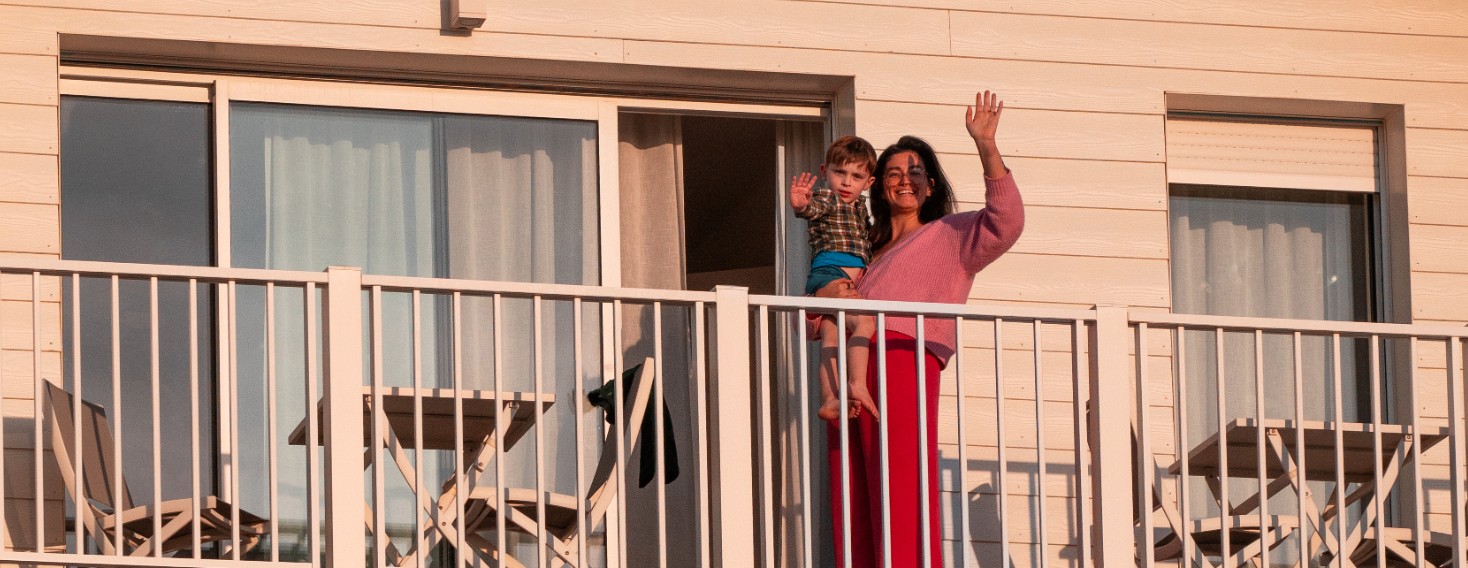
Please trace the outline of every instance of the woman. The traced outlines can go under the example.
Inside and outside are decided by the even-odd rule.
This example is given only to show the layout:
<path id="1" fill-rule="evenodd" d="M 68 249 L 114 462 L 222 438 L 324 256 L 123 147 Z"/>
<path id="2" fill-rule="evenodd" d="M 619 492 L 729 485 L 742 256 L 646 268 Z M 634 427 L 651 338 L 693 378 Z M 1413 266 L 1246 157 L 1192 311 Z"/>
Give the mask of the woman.
<path id="1" fill-rule="evenodd" d="M 879 155 L 876 171 L 878 186 L 871 195 L 873 261 L 855 288 L 849 280 L 836 281 L 817 292 L 816 296 L 965 304 L 976 274 L 1014 245 L 1024 226 L 1024 212 L 1020 195 L 996 145 L 995 136 L 1003 105 L 995 93 L 976 93 L 976 105 L 967 109 L 965 122 L 984 166 L 987 206 L 979 211 L 956 213 L 952 189 L 931 146 L 917 137 L 905 136 Z M 937 463 L 937 406 L 940 372 L 955 351 L 953 320 L 925 319 L 923 364 L 925 381 L 926 449 L 919 442 L 916 322 L 912 317 L 887 317 L 886 322 L 886 413 L 877 422 L 875 400 L 852 400 L 854 420 L 849 424 L 852 563 L 842 561 L 840 424 L 828 424 L 828 454 L 838 565 L 873 568 L 882 564 L 881 423 L 888 427 L 892 566 L 923 566 L 921 499 L 928 498 L 932 566 L 941 566 Z M 869 358 L 869 394 L 881 397 L 878 355 Z M 927 457 L 928 489 L 926 497 L 920 494 L 920 462 Z"/>

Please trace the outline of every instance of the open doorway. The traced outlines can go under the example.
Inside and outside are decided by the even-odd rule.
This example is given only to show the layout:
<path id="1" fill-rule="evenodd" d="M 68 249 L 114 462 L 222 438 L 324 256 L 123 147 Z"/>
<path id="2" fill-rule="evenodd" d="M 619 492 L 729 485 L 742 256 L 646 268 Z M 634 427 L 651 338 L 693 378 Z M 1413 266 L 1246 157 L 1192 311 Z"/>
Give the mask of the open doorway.
<path id="1" fill-rule="evenodd" d="M 775 294 L 777 289 L 776 251 L 779 214 L 779 200 L 776 155 L 776 120 L 691 116 L 683 118 L 686 255 L 686 290 L 708 290 L 717 285 L 747 286 L 752 294 Z"/>

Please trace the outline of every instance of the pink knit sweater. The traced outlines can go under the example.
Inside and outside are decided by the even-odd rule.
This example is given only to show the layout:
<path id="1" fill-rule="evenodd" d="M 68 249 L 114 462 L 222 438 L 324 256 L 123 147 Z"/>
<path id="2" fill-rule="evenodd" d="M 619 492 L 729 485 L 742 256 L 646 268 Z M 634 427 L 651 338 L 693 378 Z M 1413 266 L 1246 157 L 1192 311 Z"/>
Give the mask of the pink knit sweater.
<path id="1" fill-rule="evenodd" d="M 986 178 L 986 206 L 982 210 L 951 214 L 922 226 L 891 247 L 871 263 L 856 288 L 865 299 L 965 304 L 976 274 L 1008 250 L 1019 238 L 1024 226 L 1024 207 L 1017 187 L 1011 175 L 1007 174 L 998 180 Z M 926 346 L 945 366 L 955 350 L 955 327 L 953 321 L 927 318 L 924 325 Z M 916 318 L 889 316 L 886 320 L 887 329 L 916 336 Z"/>

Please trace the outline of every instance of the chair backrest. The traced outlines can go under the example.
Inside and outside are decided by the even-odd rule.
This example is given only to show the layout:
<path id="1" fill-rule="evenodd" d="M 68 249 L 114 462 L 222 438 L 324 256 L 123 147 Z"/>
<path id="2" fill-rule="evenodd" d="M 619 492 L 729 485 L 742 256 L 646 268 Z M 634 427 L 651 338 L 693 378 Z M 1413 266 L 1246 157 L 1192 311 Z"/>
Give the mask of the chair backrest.
<path id="1" fill-rule="evenodd" d="M 77 400 L 72 394 L 54 383 L 47 381 L 45 387 L 47 417 L 55 459 L 68 491 L 74 491 L 77 485 L 74 475 L 76 459 L 82 459 L 82 472 L 85 489 L 78 497 L 114 510 L 125 510 L 133 507 L 133 501 L 124 482 L 120 488 L 113 485 L 115 469 L 120 465 L 119 457 L 114 451 L 114 440 L 104 411 L 99 405 L 80 400 L 81 446 L 79 453 L 74 437 L 77 420 Z"/>
<path id="2" fill-rule="evenodd" d="M 631 395 L 623 398 L 624 416 L 619 418 L 615 427 L 624 429 L 622 444 L 624 451 L 620 455 L 624 463 L 629 461 L 641 433 L 642 424 L 651 404 L 651 394 L 656 363 L 652 357 L 646 357 L 643 362 L 639 372 L 632 377 L 632 385 L 627 391 Z M 620 474 L 618 467 L 617 437 L 614 429 L 608 428 L 598 465 L 588 489 L 585 525 L 588 531 L 594 528 L 605 515 L 617 490 L 616 476 Z M 660 447 L 649 446 L 642 451 L 657 451 Z"/>

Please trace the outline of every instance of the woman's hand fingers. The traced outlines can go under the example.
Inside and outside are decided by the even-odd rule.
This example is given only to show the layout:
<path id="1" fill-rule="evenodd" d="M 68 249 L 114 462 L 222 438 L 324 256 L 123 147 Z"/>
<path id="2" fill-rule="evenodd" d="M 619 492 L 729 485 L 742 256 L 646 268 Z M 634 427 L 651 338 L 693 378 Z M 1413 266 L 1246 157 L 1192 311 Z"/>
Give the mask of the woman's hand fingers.
<path id="1" fill-rule="evenodd" d="M 986 90 L 975 94 L 975 105 L 966 108 L 965 120 L 967 129 L 972 137 L 976 140 L 993 140 L 997 132 L 999 118 L 1002 114 L 1003 104 L 997 94 Z"/>

